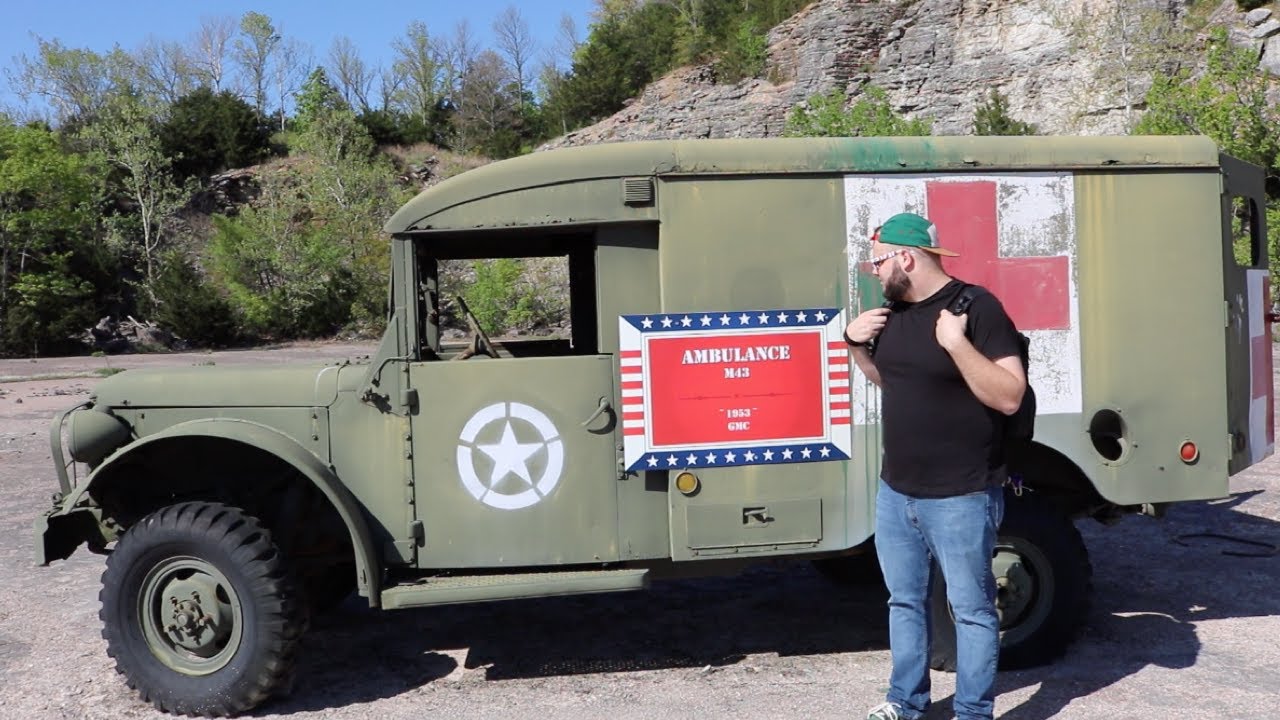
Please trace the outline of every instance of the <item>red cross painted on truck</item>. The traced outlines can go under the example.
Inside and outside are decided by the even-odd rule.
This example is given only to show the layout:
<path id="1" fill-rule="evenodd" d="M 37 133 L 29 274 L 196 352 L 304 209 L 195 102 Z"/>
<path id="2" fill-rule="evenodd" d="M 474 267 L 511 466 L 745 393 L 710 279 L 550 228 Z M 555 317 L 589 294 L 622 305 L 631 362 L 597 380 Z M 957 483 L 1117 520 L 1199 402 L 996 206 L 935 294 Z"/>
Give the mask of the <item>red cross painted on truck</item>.
<path id="1" fill-rule="evenodd" d="M 986 287 L 999 298 L 1016 326 L 1022 331 L 1064 329 L 1070 327 L 1070 292 L 1069 259 L 1064 256 L 1030 257 L 1001 257 L 999 249 L 999 228 L 996 181 L 926 182 L 927 216 L 938 227 L 939 244 L 960 253 L 960 257 L 944 259 L 944 265 L 949 274 L 971 283 Z"/>

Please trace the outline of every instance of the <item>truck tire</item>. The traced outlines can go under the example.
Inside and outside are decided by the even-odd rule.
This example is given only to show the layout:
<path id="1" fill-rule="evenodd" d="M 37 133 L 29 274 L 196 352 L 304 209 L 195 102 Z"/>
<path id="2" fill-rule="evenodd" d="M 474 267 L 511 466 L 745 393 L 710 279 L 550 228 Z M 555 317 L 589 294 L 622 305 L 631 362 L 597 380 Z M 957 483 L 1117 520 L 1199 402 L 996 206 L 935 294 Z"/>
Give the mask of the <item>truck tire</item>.
<path id="1" fill-rule="evenodd" d="M 158 509 L 131 527 L 108 558 L 102 577 L 100 617 L 108 652 L 129 686 L 161 711 L 188 715 L 227 716 L 244 712 L 287 689 L 306 616 L 283 557 L 262 525 L 241 510 L 215 503 L 189 502 Z"/>
<path id="2" fill-rule="evenodd" d="M 1054 660 L 1065 651 L 1087 615 L 1091 592 L 1092 570 L 1085 545 L 1075 525 L 1052 504 L 1029 493 L 1017 496 L 1007 490 L 1005 516 L 998 534 L 993 567 L 997 584 L 997 602 L 1001 619 L 1000 670 L 1012 670 L 1038 666 Z M 954 619 L 947 601 L 945 584 L 935 562 L 931 599 L 932 641 L 930 664 L 933 669 L 955 671 L 956 640 Z"/>

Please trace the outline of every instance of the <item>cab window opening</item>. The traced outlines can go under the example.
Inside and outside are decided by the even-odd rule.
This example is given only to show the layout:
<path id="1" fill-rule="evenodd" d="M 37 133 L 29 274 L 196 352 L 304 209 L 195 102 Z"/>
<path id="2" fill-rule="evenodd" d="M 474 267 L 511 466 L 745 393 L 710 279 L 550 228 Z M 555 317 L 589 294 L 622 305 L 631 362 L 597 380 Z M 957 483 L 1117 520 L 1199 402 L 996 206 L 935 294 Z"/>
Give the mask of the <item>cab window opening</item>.
<path id="1" fill-rule="evenodd" d="M 489 242 L 467 242 L 468 254 L 439 241 L 418 243 L 416 254 L 419 355 L 424 360 L 467 359 L 474 356 L 505 358 L 593 354 L 597 351 L 594 246 L 589 238 L 554 238 L 504 243 L 504 248 Z M 510 253 L 511 245 L 525 253 Z"/>

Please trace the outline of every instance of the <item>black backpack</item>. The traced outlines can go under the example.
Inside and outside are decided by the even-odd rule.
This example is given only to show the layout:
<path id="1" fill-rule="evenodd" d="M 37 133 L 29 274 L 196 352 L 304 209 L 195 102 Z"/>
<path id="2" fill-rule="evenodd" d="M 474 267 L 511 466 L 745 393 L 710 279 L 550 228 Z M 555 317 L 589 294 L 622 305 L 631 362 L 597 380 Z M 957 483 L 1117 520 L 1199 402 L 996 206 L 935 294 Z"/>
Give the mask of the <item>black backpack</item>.
<path id="1" fill-rule="evenodd" d="M 1030 442 L 1034 434 L 1034 427 L 1036 412 L 1036 399 L 1034 391 L 1029 381 L 1029 348 L 1030 338 L 1024 333 L 1018 331 L 1019 355 L 1028 382 L 1019 407 L 1015 413 L 1005 417 L 1003 439 L 1005 448 Z M 966 313 L 973 300 L 980 294 L 986 291 L 976 286 L 965 283 L 948 307 L 953 314 L 960 315 Z"/>

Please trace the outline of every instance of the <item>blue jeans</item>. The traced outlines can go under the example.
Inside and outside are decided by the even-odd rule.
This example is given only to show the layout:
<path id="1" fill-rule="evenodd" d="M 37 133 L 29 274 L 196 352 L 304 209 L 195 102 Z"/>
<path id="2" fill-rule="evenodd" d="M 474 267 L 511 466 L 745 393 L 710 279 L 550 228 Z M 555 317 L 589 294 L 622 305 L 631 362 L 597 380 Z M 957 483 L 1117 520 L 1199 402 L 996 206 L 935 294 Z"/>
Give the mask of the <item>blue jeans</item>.
<path id="1" fill-rule="evenodd" d="M 889 591 L 889 623 L 892 670 L 887 700 L 900 706 L 906 719 L 923 715 L 929 706 L 930 588 L 930 560 L 936 557 L 946 582 L 947 598 L 955 618 L 957 663 L 954 709 L 957 720 L 990 720 L 994 711 L 994 689 L 999 646 L 999 621 L 995 605 L 996 588 L 991 566 L 997 530 L 1005 511 L 1002 487 L 949 498 L 916 498 L 896 492 L 881 479 L 877 496 L 875 543 L 886 586 Z"/>

